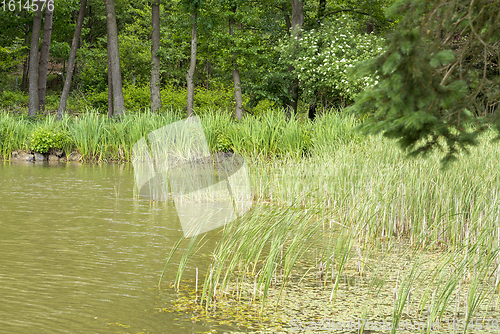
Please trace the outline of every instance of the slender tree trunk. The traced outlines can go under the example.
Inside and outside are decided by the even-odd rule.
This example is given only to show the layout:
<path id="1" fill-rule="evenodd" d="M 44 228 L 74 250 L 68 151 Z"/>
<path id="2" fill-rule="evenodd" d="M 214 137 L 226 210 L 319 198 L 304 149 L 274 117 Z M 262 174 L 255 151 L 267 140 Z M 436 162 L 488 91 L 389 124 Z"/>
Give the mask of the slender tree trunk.
<path id="1" fill-rule="evenodd" d="M 282 9 L 281 7 L 285 20 L 285 21 L 287 28 L 289 34 L 291 34 L 291 24 L 290 17 L 288 12 L 287 7 L 285 3 L 282 3 Z"/>
<path id="2" fill-rule="evenodd" d="M 45 110 L 46 93 L 47 85 L 47 77 L 49 56 L 50 46 L 52 27 L 53 15 L 53 11 L 49 11 L 47 7 L 45 10 L 45 19 L 44 23 L 42 45 L 40 57 L 40 61 L 38 79 L 39 101 L 40 109 L 44 114 Z"/>
<path id="3" fill-rule="evenodd" d="M 319 0 L 319 4 L 316 18 L 316 22 L 318 26 L 320 25 L 323 18 L 325 14 L 326 8 L 326 0 Z M 310 120 L 314 120 L 316 116 L 317 112 L 317 102 L 315 97 L 314 101 L 309 104 L 308 111 L 308 117 Z M 316 89 L 314 92 L 314 97 L 318 96 L 318 92 Z"/>
<path id="4" fill-rule="evenodd" d="M 233 69 L 232 71 L 233 77 L 234 93 L 236 105 L 235 110 L 235 115 L 237 119 L 241 120 L 243 112 L 242 101 L 241 82 L 240 75 L 236 60 L 236 53 L 232 51 L 232 59 Z M 229 33 L 231 37 L 233 34 L 233 27 L 235 23 L 234 18 L 229 18 Z M 236 13 L 237 7 L 233 7 L 233 13 Z"/>
<path id="5" fill-rule="evenodd" d="M 23 74 L 21 84 L 21 91 L 26 92 L 28 88 L 28 74 L 29 54 L 28 56 L 23 63 Z M 29 46 L 29 39 L 30 25 L 26 24 L 25 27 L 25 34 L 24 45 Z"/>
<path id="6" fill-rule="evenodd" d="M 63 114 L 66 110 L 67 101 L 69 94 L 72 78 L 73 72 L 79 41 L 84 19 L 87 0 L 81 0 L 81 2 L 78 16 L 75 30 L 73 38 L 69 57 L 68 61 L 68 65 L 66 71 L 66 76 L 61 97 L 57 117 L 57 119 L 61 119 Z"/>
<path id="7" fill-rule="evenodd" d="M 21 84 L 21 89 L 24 93 L 25 92 L 28 90 L 28 78 L 29 60 L 29 54 L 28 56 L 23 63 L 23 74 Z"/>
<path id="8" fill-rule="evenodd" d="M 113 92 L 113 83 L 112 79 L 111 62 L 111 57 L 109 53 L 109 48 L 108 51 L 108 117 L 110 118 L 114 116 Z"/>
<path id="9" fill-rule="evenodd" d="M 31 117 L 35 116 L 39 111 L 38 84 L 38 63 L 39 41 L 41 29 L 42 13 L 42 3 L 37 1 L 38 8 L 34 15 L 33 24 L 31 43 L 30 51 L 29 72 L 29 101 L 28 116 Z"/>
<path id="10" fill-rule="evenodd" d="M 160 44 L 160 15 L 159 0 L 154 0 L 152 3 L 152 43 L 151 54 L 152 58 L 151 79 L 150 85 L 151 97 L 151 112 L 156 113 L 161 107 L 160 79 L 160 56 L 157 54 L 159 50 Z"/>
<path id="11" fill-rule="evenodd" d="M 119 116 L 123 115 L 125 109 L 123 92 L 119 53 L 118 36 L 114 0 L 105 0 L 107 17 L 107 31 L 108 39 L 107 43 L 108 51 L 108 58 L 110 58 L 111 66 L 112 85 L 113 97 L 113 112 L 114 116 Z"/>
<path id="12" fill-rule="evenodd" d="M 113 90 L 112 69 L 111 58 L 112 60 L 111 51 L 111 50 L 108 46 L 107 51 L 107 66 L 108 88 L 108 118 L 110 118 L 114 116 L 114 111 L 113 94 Z M 108 42 L 109 40 L 109 32 L 108 34 Z"/>
<path id="13" fill-rule="evenodd" d="M 108 118 L 110 118 L 114 116 L 114 111 L 113 92 L 113 88 L 112 69 L 112 65 L 111 61 L 112 57 L 111 52 L 111 48 L 107 47 L 107 69 L 108 85 L 107 89 L 108 93 L 108 110 L 107 114 Z M 107 34 L 108 44 L 110 39 L 109 34 L 109 28 L 107 31 Z"/>
<path id="14" fill-rule="evenodd" d="M 194 77 L 196 64 L 197 48 L 197 28 L 196 24 L 197 16 L 197 8 L 193 9 L 192 17 L 193 23 L 192 21 L 191 38 L 191 54 L 190 65 L 189 70 L 187 74 L 187 113 L 188 117 L 193 114 L 194 98 Z"/>
<path id="15" fill-rule="evenodd" d="M 302 36 L 300 30 L 301 29 L 304 21 L 303 8 L 303 0 L 291 0 L 292 8 L 291 37 L 298 39 Z M 297 113 L 298 105 L 299 93 L 299 80 L 295 79 L 292 84 L 291 88 L 292 94 L 292 100 L 286 110 L 287 119 L 291 119 L 291 113 Z"/>
<path id="16" fill-rule="evenodd" d="M 235 67 L 232 72 L 233 72 L 233 77 L 235 100 L 236 104 L 235 113 L 236 118 L 240 120 L 242 119 L 243 112 L 242 101 L 241 83 L 239 70 Z"/>
<path id="17" fill-rule="evenodd" d="M 299 31 L 302 27 L 304 21 L 303 8 L 303 1 L 305 0 L 291 0 L 292 2 L 292 35 L 296 35 L 300 37 L 300 31 Z"/>

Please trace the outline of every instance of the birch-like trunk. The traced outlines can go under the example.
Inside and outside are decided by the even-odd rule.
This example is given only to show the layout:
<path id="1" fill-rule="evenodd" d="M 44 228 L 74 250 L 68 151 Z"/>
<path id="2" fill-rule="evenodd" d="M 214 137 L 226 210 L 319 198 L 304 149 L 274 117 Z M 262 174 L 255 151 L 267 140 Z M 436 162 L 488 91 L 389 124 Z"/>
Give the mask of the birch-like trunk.
<path id="1" fill-rule="evenodd" d="M 108 50 L 108 61 L 107 63 L 108 69 L 108 117 L 110 118 L 114 116 L 114 112 L 113 93 L 113 84 L 112 77 L 111 62 L 111 58 L 109 48 Z"/>
<path id="2" fill-rule="evenodd" d="M 233 81 L 235 101 L 236 105 L 235 110 L 235 115 L 238 120 L 242 119 L 243 112 L 242 101 L 241 82 L 240 75 L 236 60 L 236 54 L 234 51 L 232 54 L 232 60 L 233 68 L 232 72 L 233 76 Z M 231 37 L 233 34 L 233 27 L 235 23 L 234 19 L 230 17 L 229 24 L 229 33 Z M 236 11 L 236 7 L 234 7 L 233 10 L 234 14 Z"/>
<path id="3" fill-rule="evenodd" d="M 291 0 L 292 8 L 291 37 L 298 39 L 301 37 L 300 29 L 301 30 L 304 21 L 303 8 L 303 0 Z M 291 85 L 292 97 L 292 101 L 290 101 L 289 108 L 287 108 L 287 119 L 291 119 L 291 113 L 297 113 L 298 108 L 299 90 L 299 80 L 295 79 Z"/>

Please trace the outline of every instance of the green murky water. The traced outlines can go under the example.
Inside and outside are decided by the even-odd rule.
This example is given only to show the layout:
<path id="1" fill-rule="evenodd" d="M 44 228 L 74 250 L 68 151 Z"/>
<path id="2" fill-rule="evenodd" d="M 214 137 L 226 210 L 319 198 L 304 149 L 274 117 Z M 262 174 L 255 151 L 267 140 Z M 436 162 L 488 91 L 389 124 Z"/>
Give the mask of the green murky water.
<path id="1" fill-rule="evenodd" d="M 113 333 L 117 332 L 134 333 L 144 332 L 157 333 L 191 333 L 211 330 L 209 325 L 191 323 L 186 315 L 158 312 L 157 308 L 168 306 L 173 293 L 170 289 L 159 291 L 156 287 L 166 256 L 172 245 L 183 234 L 175 208 L 165 203 L 154 203 L 133 197 L 133 168 L 128 165 L 113 165 L 93 166 L 74 164 L 13 164 L 0 162 L 0 333 Z M 202 268 L 208 263 L 209 257 L 201 254 L 191 262 Z M 173 281 L 175 266 L 167 274 L 166 281 Z M 186 277 L 192 276 L 195 268 L 187 268 Z"/>

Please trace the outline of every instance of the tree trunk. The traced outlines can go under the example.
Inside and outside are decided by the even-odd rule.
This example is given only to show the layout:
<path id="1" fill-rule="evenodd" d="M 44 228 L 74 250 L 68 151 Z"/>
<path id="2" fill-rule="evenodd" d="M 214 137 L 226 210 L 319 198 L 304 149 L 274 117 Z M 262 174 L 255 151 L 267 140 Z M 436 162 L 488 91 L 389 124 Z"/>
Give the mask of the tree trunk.
<path id="1" fill-rule="evenodd" d="M 79 41 L 84 19 L 87 0 L 81 0 L 81 2 L 78 16 L 75 30 L 73 38 L 66 72 L 66 76 L 61 97 L 57 117 L 57 119 L 61 119 L 63 114 L 66 110 L 66 106 L 71 84 L 73 72 Z"/>
<path id="2" fill-rule="evenodd" d="M 319 4 L 316 18 L 316 22 L 319 27 L 323 19 L 325 14 L 326 8 L 326 0 L 319 0 Z M 308 111 L 308 117 L 310 120 L 314 120 L 316 116 L 317 112 L 317 102 L 315 97 L 314 101 L 309 104 Z M 316 89 L 314 92 L 314 96 L 316 97 L 318 96 L 318 92 Z"/>
<path id="3" fill-rule="evenodd" d="M 21 91 L 26 92 L 28 88 L 28 74 L 29 54 L 28 57 L 24 60 L 23 65 L 23 74 L 21 84 Z M 26 24 L 25 27 L 25 34 L 24 45 L 29 46 L 29 39 L 30 25 Z"/>
<path id="4" fill-rule="evenodd" d="M 161 107 L 160 79 L 160 56 L 157 54 L 159 50 L 160 46 L 160 15 L 159 0 L 154 0 L 152 3 L 152 42 L 151 55 L 152 59 L 151 78 L 150 86 L 151 96 L 151 112 L 156 113 Z"/>
<path id="5" fill-rule="evenodd" d="M 33 24 L 31 43 L 30 51 L 29 72 L 29 103 L 28 116 L 31 117 L 35 116 L 35 114 L 39 112 L 38 83 L 38 63 L 39 41 L 41 29 L 42 13 L 42 3 L 37 1 L 38 8 L 34 15 Z"/>
<path id="6" fill-rule="evenodd" d="M 114 116 L 113 91 L 113 83 L 112 79 L 111 62 L 111 58 L 110 53 L 108 48 L 108 97 L 108 117 L 110 118 Z"/>
<path id="7" fill-rule="evenodd" d="M 240 75 L 239 70 L 235 67 L 232 72 L 233 72 L 233 77 L 235 101 L 236 102 L 235 115 L 238 120 L 241 120 L 243 115 L 242 98 L 241 86 Z"/>
<path id="8" fill-rule="evenodd" d="M 292 8 L 291 37 L 298 39 L 302 36 L 300 30 L 301 29 L 304 21 L 303 8 L 303 0 L 291 0 Z M 286 115 L 287 119 L 291 119 L 291 113 L 297 113 L 298 106 L 298 102 L 299 94 L 298 95 L 299 87 L 299 80 L 295 79 L 292 84 L 291 88 L 292 94 L 292 100 L 286 110 Z"/>
<path id="9" fill-rule="evenodd" d="M 289 35 L 291 32 L 291 24 L 290 17 L 288 12 L 287 7 L 285 3 L 282 3 L 282 9 L 281 7 L 285 20 L 285 21 Z"/>
<path id="10" fill-rule="evenodd" d="M 111 58 L 112 60 L 111 51 L 111 50 L 108 46 L 107 51 L 107 65 L 108 87 L 108 118 L 110 118 L 114 116 L 114 111 L 113 94 L 113 90 L 112 69 Z M 109 40 L 109 29 L 108 31 L 108 42 Z"/>
<path id="11" fill-rule="evenodd" d="M 298 34 L 299 38 L 301 34 L 298 30 L 301 29 L 304 21 L 303 8 L 303 0 L 291 0 L 292 2 L 292 35 Z"/>
<path id="12" fill-rule="evenodd" d="M 28 88 L 28 73 L 29 65 L 28 67 L 29 61 L 29 54 L 28 56 L 23 63 L 23 74 L 21 84 L 21 90 L 24 92 L 26 92 Z"/>
<path id="13" fill-rule="evenodd" d="M 45 10 L 45 18 L 43 32 L 42 46 L 41 50 L 39 70 L 38 77 L 38 85 L 39 107 L 43 114 L 45 111 L 46 94 L 47 84 L 47 77 L 49 56 L 50 46 L 52 27 L 53 15 L 53 11 L 49 11 L 47 7 Z"/>
<path id="14" fill-rule="evenodd" d="M 197 50 L 197 28 L 196 24 L 197 16 L 197 8 L 193 9 L 192 17 L 193 23 L 192 21 L 191 40 L 191 54 L 190 65 L 189 70 L 187 74 L 187 113 L 188 117 L 193 114 L 194 98 L 194 78 L 196 62 Z"/>
<path id="15" fill-rule="evenodd" d="M 233 77 L 234 93 L 236 105 L 235 110 L 235 115 L 237 119 L 241 120 L 243 112 L 242 101 L 241 82 L 239 70 L 237 66 L 236 57 L 236 53 L 232 51 L 232 59 L 233 69 L 232 71 Z M 231 37 L 233 34 L 233 27 L 235 23 L 234 19 L 230 17 L 229 24 L 229 33 Z M 236 13 L 237 8 L 233 6 L 233 13 Z"/>
<path id="16" fill-rule="evenodd" d="M 108 52 L 108 59 L 110 59 L 111 65 L 112 86 L 113 96 L 113 112 L 114 116 L 119 116 L 123 115 L 125 109 L 123 92 L 119 53 L 118 37 L 114 0 L 105 0 L 107 17 L 107 34 L 108 38 L 107 42 Z"/>

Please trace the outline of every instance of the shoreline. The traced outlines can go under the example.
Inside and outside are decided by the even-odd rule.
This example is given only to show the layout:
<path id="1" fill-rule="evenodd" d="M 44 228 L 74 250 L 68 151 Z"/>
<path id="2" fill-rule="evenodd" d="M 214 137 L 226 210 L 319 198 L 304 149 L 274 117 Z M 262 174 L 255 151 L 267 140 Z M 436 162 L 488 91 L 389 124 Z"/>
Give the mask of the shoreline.
<path id="1" fill-rule="evenodd" d="M 86 162 L 81 160 L 82 156 L 78 151 L 72 151 L 68 156 L 65 152 L 56 150 L 52 150 L 47 153 L 41 153 L 29 151 L 21 150 L 16 150 L 11 153 L 9 158 L 5 159 L 0 156 L 0 161 L 21 162 Z"/>

